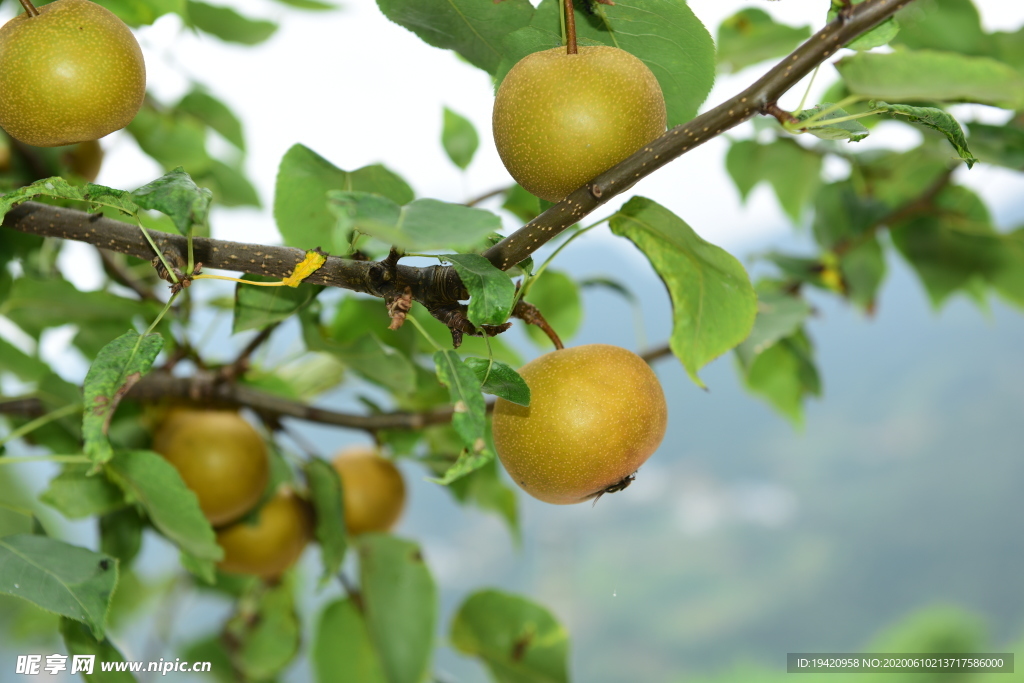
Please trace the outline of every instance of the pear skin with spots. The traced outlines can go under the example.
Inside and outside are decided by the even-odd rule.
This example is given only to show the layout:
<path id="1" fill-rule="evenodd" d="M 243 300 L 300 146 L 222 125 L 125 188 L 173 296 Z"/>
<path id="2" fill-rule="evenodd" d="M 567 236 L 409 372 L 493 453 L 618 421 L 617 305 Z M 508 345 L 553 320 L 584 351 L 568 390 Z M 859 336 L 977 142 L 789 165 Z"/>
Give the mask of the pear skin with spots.
<path id="1" fill-rule="evenodd" d="M 638 469 L 659 447 L 667 427 L 667 407 L 661 384 L 650 366 L 636 354 L 617 346 L 594 344 L 553 351 L 523 366 L 519 372 L 532 391 L 528 408 L 498 398 L 493 415 L 493 440 L 501 462 L 514 481 L 531 496 L 551 504 L 573 504 L 583 502 L 619 485 Z"/>
<path id="2" fill-rule="evenodd" d="M 100 138 L 129 124 L 141 107 L 146 90 L 146 69 L 141 49 L 130 29 L 114 14 L 102 6 L 87 0 L 57 0 L 38 8 L 39 16 L 19 15 L 0 28 L 0 126 L 13 137 L 27 144 L 42 147 L 63 146 Z"/>
<path id="3" fill-rule="evenodd" d="M 628 157 L 661 135 L 666 130 L 666 109 L 663 93 L 655 76 L 641 60 L 624 50 L 606 46 L 580 46 L 576 55 L 568 55 L 564 46 L 534 53 L 520 60 L 506 75 L 497 92 L 493 110 L 492 122 L 495 144 L 506 169 L 521 186 L 540 198 L 555 202 Z"/>

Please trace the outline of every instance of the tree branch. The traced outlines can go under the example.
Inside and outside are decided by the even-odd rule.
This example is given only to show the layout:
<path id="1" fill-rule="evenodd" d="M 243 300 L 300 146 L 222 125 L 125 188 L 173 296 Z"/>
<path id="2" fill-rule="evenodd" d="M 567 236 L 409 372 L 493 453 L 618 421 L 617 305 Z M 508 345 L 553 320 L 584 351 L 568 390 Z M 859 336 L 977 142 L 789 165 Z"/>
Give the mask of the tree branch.
<path id="1" fill-rule="evenodd" d="M 552 238 L 640 180 L 680 156 L 759 113 L 770 113 L 776 100 L 842 46 L 877 25 L 914 0 L 865 0 L 820 30 L 746 90 L 691 121 L 674 128 L 605 173 L 591 181 L 483 253 L 495 266 L 505 270 L 524 260 Z M 414 299 L 431 309 L 469 297 L 456 272 L 449 266 L 412 267 L 397 265 L 395 279 L 387 279 L 390 271 L 379 262 L 368 262 L 330 257 L 321 269 L 305 280 L 310 283 L 344 288 L 384 298 L 402 295 L 408 286 Z M 148 259 L 155 256 L 136 226 L 79 211 L 27 202 L 13 209 L 4 217 L 3 226 L 24 232 L 86 242 L 103 248 Z M 220 269 L 285 278 L 305 256 L 299 249 L 195 238 L 195 258 L 208 269 Z M 150 231 L 158 247 L 176 262 L 185 260 L 186 250 L 184 236 Z"/>

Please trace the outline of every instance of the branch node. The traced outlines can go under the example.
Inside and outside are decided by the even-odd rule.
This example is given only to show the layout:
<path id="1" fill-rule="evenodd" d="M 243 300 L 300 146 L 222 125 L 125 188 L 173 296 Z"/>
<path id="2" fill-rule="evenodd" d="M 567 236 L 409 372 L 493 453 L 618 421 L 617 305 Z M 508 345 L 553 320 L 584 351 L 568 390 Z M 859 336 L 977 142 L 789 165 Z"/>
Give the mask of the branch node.
<path id="1" fill-rule="evenodd" d="M 413 303 L 412 289 L 408 285 L 400 296 L 389 295 L 385 298 L 385 302 L 391 321 L 389 328 L 391 330 L 398 330 L 404 323 Z"/>

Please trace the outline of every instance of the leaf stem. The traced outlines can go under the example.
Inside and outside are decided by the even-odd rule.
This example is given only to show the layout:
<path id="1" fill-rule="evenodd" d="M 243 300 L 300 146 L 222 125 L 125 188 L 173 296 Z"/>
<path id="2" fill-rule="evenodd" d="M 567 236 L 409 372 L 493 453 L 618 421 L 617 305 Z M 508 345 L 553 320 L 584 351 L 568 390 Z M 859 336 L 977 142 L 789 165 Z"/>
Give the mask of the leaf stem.
<path id="1" fill-rule="evenodd" d="M 573 0 L 564 0 L 565 16 L 566 49 L 568 55 L 573 55 L 578 54 L 576 29 L 575 24 L 575 16 L 573 4 Z"/>
<path id="2" fill-rule="evenodd" d="M 144 227 L 138 214 L 134 214 L 137 224 L 146 240 L 152 248 L 174 284 L 178 284 L 178 280 L 173 270 L 167 262 L 162 253 L 157 247 L 155 243 L 145 227 Z"/>
<path id="3" fill-rule="evenodd" d="M 286 286 L 285 281 L 265 282 L 260 282 L 235 278 L 227 276 L 223 276 L 208 274 L 202 274 L 196 275 L 191 279 L 195 280 L 202 279 L 213 279 L 229 281 L 250 285 L 272 287 Z"/>
<path id="4" fill-rule="evenodd" d="M 437 351 L 442 351 L 444 350 L 431 336 L 417 319 L 414 315 L 410 315 L 405 319 L 412 321 L 413 324 L 417 329 Z"/>
<path id="5" fill-rule="evenodd" d="M 47 414 L 33 420 L 12 431 L 1 439 L 0 437 L 0 446 L 2 446 L 10 441 L 21 437 L 53 421 L 74 413 L 82 409 L 82 403 L 73 403 L 53 411 Z M 0 461 L 5 460 L 5 458 L 0 458 Z"/>

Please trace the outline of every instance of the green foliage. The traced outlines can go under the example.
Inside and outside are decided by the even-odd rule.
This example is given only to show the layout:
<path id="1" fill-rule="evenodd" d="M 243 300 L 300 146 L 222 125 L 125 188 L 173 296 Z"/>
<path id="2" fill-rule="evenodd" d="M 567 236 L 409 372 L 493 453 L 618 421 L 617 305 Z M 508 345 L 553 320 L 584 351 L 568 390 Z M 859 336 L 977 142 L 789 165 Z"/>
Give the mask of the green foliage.
<path id="1" fill-rule="evenodd" d="M 226 624 L 226 632 L 238 642 L 236 665 L 241 674 L 248 680 L 270 680 L 282 671 L 296 655 L 300 644 L 300 626 L 295 606 L 294 589 L 289 580 L 272 587 L 259 586 L 241 599 L 244 609 Z"/>
<path id="2" fill-rule="evenodd" d="M 900 32 L 900 23 L 896 17 L 890 17 L 874 28 L 846 44 L 845 47 L 857 50 L 867 50 L 889 44 Z M 827 22 L 836 21 L 842 8 L 842 0 L 833 0 L 827 15 Z M 853 0 L 853 5 L 860 4 L 864 0 Z"/>
<path id="3" fill-rule="evenodd" d="M 465 170 L 470 164 L 479 144 L 479 138 L 473 125 L 469 120 L 445 106 L 443 113 L 442 145 L 452 162 L 461 169 Z"/>
<path id="4" fill-rule="evenodd" d="M 978 161 L 970 152 L 960 124 L 948 113 L 940 109 L 932 107 L 916 107 L 905 105 L 893 105 L 883 102 L 873 102 L 869 105 L 873 109 L 885 111 L 896 116 L 906 117 L 910 121 L 928 127 L 941 133 L 948 139 L 969 169 Z"/>
<path id="5" fill-rule="evenodd" d="M 633 241 L 647 257 L 666 285 L 672 299 L 674 324 L 670 344 L 674 354 L 679 358 L 691 379 L 699 386 L 705 386 L 696 373 L 707 363 L 738 344 L 749 335 L 756 314 L 756 296 L 742 265 L 725 251 L 701 239 L 683 220 L 649 199 L 634 196 L 611 219 L 612 231 Z"/>
<path id="6" fill-rule="evenodd" d="M 850 114 L 843 109 L 826 102 L 796 114 L 796 118 L 803 122 L 813 118 L 812 125 L 807 129 L 808 133 L 816 137 L 827 140 L 846 140 L 850 142 L 858 142 L 869 135 L 869 131 L 866 126 L 854 119 L 829 123 L 833 119 L 847 118 Z"/>
<path id="7" fill-rule="evenodd" d="M 534 305 L 542 312 L 549 325 L 555 330 L 563 341 L 570 339 L 576 334 L 582 322 L 583 313 L 581 297 L 578 284 L 566 273 L 548 268 L 540 275 L 530 281 L 525 300 Z M 550 349 L 551 341 L 539 327 L 528 325 L 525 329 L 531 340 L 541 349 Z"/>
<path id="8" fill-rule="evenodd" d="M 143 337 L 132 329 L 100 349 L 90 368 L 83 385 L 84 401 L 83 433 L 85 454 L 96 463 L 107 463 L 113 456 L 113 450 L 107 437 L 110 422 L 120 402 L 127 390 L 149 371 L 163 346 L 163 338 L 156 333 Z"/>
<path id="9" fill-rule="evenodd" d="M 421 549 L 414 543 L 385 534 L 371 533 L 362 536 L 357 543 L 360 562 L 360 583 L 367 631 L 381 662 L 388 683 L 417 683 L 424 678 L 431 659 L 438 608 L 437 588 L 423 558 Z"/>
<path id="10" fill-rule="evenodd" d="M 107 473 L 124 491 L 129 501 L 141 505 L 154 527 L 193 559 L 190 568 L 194 568 L 203 580 L 213 583 L 214 563 L 223 558 L 223 552 L 217 544 L 213 530 L 200 508 L 195 494 L 187 488 L 175 467 L 158 454 L 148 451 L 121 451 L 106 466 Z"/>
<path id="11" fill-rule="evenodd" d="M 271 21 L 250 19 L 227 7 L 212 5 L 192 0 L 187 0 L 187 21 L 193 27 L 226 41 L 249 45 L 254 45 L 264 42 L 277 30 L 277 25 Z"/>
<path id="12" fill-rule="evenodd" d="M 471 295 L 467 313 L 468 320 L 476 325 L 500 325 L 506 321 L 512 309 L 516 288 L 508 274 L 495 267 L 484 257 L 474 254 L 448 254 L 441 258 L 450 262 Z"/>
<path id="13" fill-rule="evenodd" d="M 487 418 L 485 401 L 481 392 L 481 382 L 471 368 L 453 350 L 439 350 L 433 355 L 438 379 L 448 388 L 454 411 L 452 418 L 452 426 L 461 439 L 464 448 L 457 462 L 448 469 L 438 483 L 448 484 L 482 466 L 495 457 L 486 437 Z"/>
<path id="14" fill-rule="evenodd" d="M 464 361 L 477 376 L 481 383 L 482 391 L 499 397 L 522 406 L 528 406 L 530 399 L 530 390 L 525 381 L 514 369 L 503 363 L 491 359 L 469 358 Z"/>
<path id="15" fill-rule="evenodd" d="M 125 662 L 124 657 L 110 641 L 93 634 L 81 624 L 68 618 L 62 618 L 60 622 L 60 630 L 67 653 L 71 656 L 78 655 L 91 655 L 95 657 L 95 664 L 91 675 L 83 674 L 83 678 L 89 683 L 128 683 L 136 680 L 132 674 L 126 671 L 119 672 L 115 671 L 103 672 L 98 662 Z"/>
<path id="16" fill-rule="evenodd" d="M 716 42 L 717 48 L 717 58 L 719 69 L 726 72 L 738 71 L 748 66 L 785 55 L 810 36 L 810 26 L 797 28 L 775 22 L 768 13 L 756 8 L 749 8 L 740 11 L 720 23 Z"/>
<path id="17" fill-rule="evenodd" d="M 332 253 L 349 253 L 348 235 L 336 233 L 336 218 L 328 208 L 327 194 L 330 190 L 376 193 L 398 204 L 410 203 L 414 196 L 410 187 L 398 176 L 381 165 L 366 166 L 351 172 L 341 170 L 305 146 L 297 144 L 290 148 L 283 158 L 279 167 L 275 191 L 274 216 L 279 230 L 286 244 L 307 250 L 319 246 Z"/>
<path id="18" fill-rule="evenodd" d="M 331 603 L 323 610 L 316 628 L 312 657 L 317 683 L 388 683 L 379 658 L 370 639 L 365 619 L 359 607 L 350 599 L 343 599 Z"/>
<path id="19" fill-rule="evenodd" d="M 134 191 L 132 196 L 136 204 L 143 209 L 156 210 L 169 216 L 182 234 L 189 234 L 193 226 L 207 227 L 212 193 L 208 190 L 198 187 L 181 166 L 170 173 Z"/>
<path id="20" fill-rule="evenodd" d="M 759 182 L 766 180 L 771 183 L 782 207 L 795 223 L 799 223 L 805 208 L 810 202 L 820 183 L 822 158 L 820 154 L 802 147 L 794 141 L 783 138 L 766 145 L 762 145 L 752 140 L 738 141 L 731 146 L 726 159 L 726 166 L 744 201 Z"/>
<path id="21" fill-rule="evenodd" d="M 255 329 L 262 329 L 285 320 L 307 308 L 324 288 L 319 286 L 300 283 L 298 287 L 282 286 L 268 287 L 238 283 L 235 289 L 235 297 L 232 333 Z M 276 279 L 255 275 L 245 275 L 241 279 L 252 282 L 274 282 Z"/>
<path id="22" fill-rule="evenodd" d="M 568 682 L 568 633 L 546 609 L 521 597 L 494 590 L 483 590 L 469 596 L 459 609 L 452 621 L 451 638 L 454 646 L 462 653 L 478 657 L 484 662 L 498 683 L 564 683 Z"/>
<path id="23" fill-rule="evenodd" d="M 40 500 L 56 509 L 69 519 L 75 519 L 106 514 L 120 509 L 126 505 L 123 492 L 100 472 L 90 475 L 88 465 L 66 465 L 62 472 L 51 480 L 48 487 L 40 496 Z"/>
<path id="24" fill-rule="evenodd" d="M 117 582 L 117 559 L 41 535 L 19 534 L 0 538 L 0 593 L 16 596 L 33 603 L 46 610 L 84 623 L 95 637 L 103 638 L 108 607 Z"/>
<path id="25" fill-rule="evenodd" d="M 338 473 L 331 464 L 319 458 L 311 458 L 306 464 L 304 468 L 316 520 L 315 537 L 320 545 L 324 569 L 321 581 L 326 581 L 339 572 L 348 546 L 348 542 L 344 519 L 343 491 Z"/>

